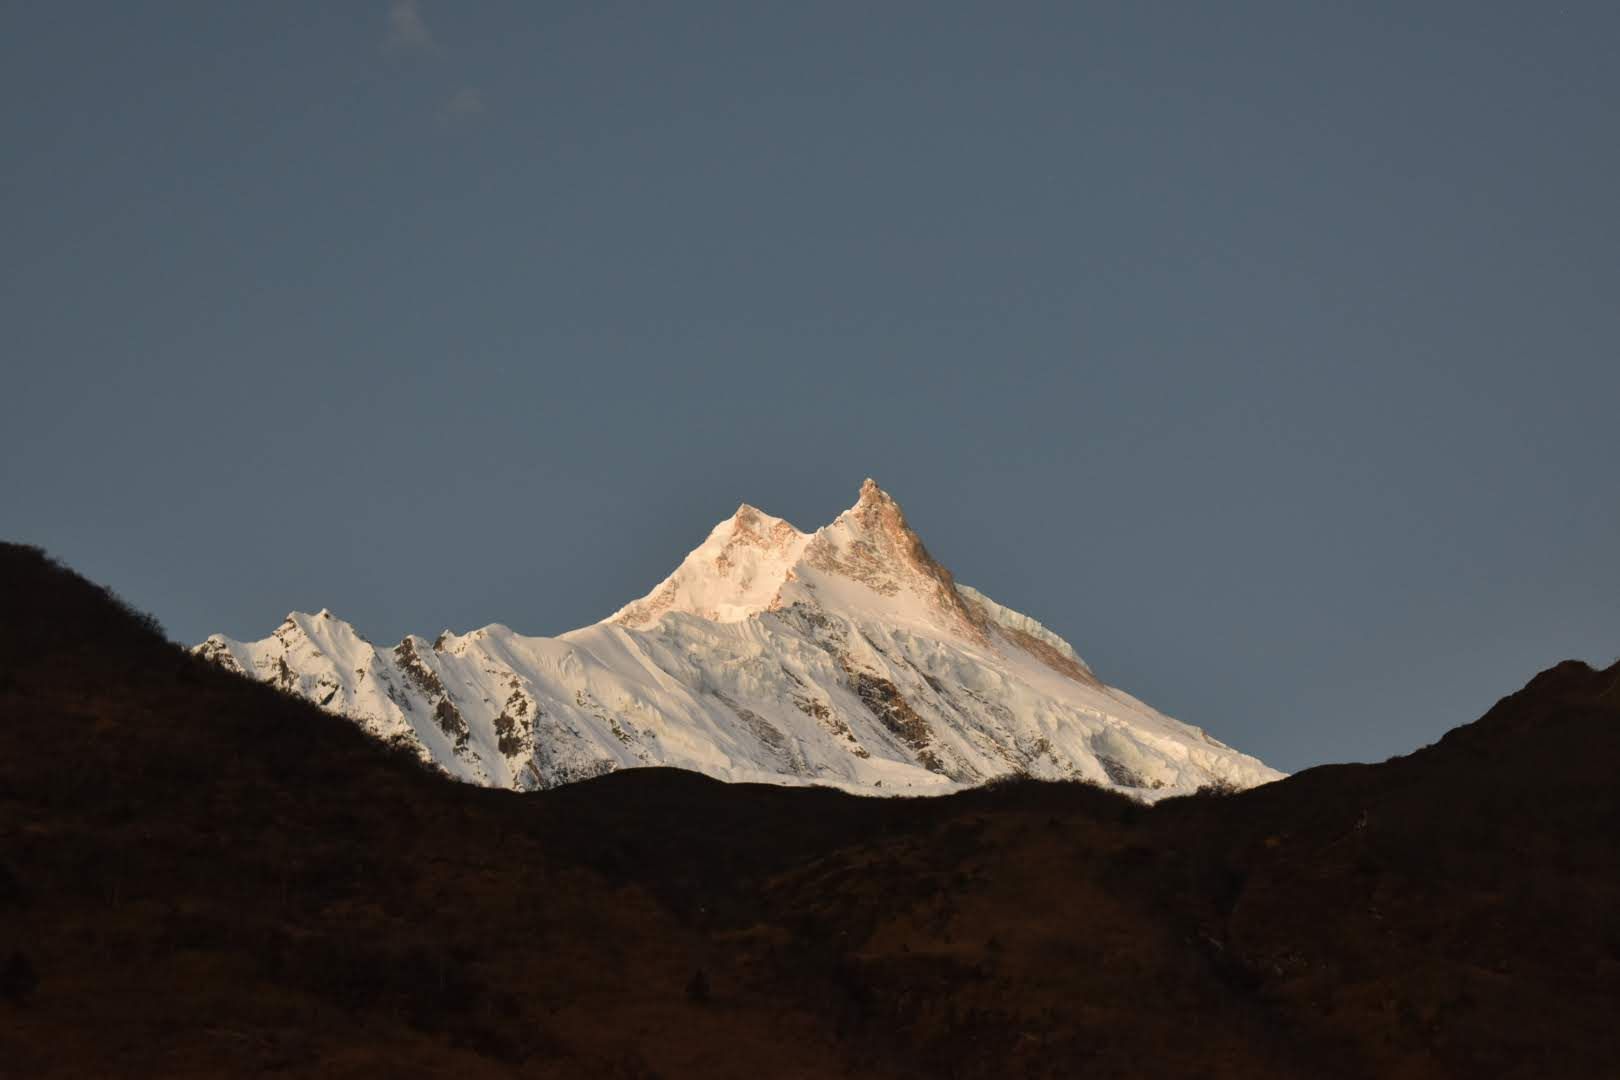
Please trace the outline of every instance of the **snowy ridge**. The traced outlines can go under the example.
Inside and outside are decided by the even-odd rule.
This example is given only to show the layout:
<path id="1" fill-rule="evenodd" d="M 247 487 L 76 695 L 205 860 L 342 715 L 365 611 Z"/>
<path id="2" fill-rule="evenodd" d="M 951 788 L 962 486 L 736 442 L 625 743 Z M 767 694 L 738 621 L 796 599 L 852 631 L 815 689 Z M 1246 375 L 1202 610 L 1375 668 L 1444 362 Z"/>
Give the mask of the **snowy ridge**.
<path id="1" fill-rule="evenodd" d="M 552 638 L 524 636 L 496 623 L 464 635 L 445 632 L 433 641 L 414 636 L 381 650 L 332 613 L 292 614 L 269 637 L 251 643 L 213 635 L 194 651 L 220 664 L 298 694 L 384 738 L 410 745 L 425 759 L 468 782 L 525 790 L 546 788 L 626 767 L 661 765 L 692 769 L 723 780 L 831 785 L 878 795 L 941 793 L 1009 774 L 1082 779 L 1151 800 L 1208 786 L 1248 787 L 1280 777 L 1276 771 L 1100 682 L 1066 641 L 1033 620 L 961 585 L 929 555 L 893 499 L 868 479 L 856 504 L 826 527 L 808 534 L 747 504 L 715 528 L 663 583 L 600 623 Z"/>
<path id="2" fill-rule="evenodd" d="M 1007 629 L 1024 633 L 1048 645 L 1083 668 L 1089 673 L 1090 669 L 1067 642 L 1033 618 L 1000 605 L 975 589 L 958 583 L 956 587 L 965 600 L 982 608 L 990 620 Z"/>

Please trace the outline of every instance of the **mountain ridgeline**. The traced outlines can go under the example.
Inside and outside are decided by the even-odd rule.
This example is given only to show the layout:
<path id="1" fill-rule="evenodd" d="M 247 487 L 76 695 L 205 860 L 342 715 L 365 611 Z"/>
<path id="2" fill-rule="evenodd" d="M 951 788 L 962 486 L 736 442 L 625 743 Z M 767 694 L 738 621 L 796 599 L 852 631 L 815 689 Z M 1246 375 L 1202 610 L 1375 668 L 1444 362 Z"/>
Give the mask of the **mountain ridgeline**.
<path id="1" fill-rule="evenodd" d="M 745 504 L 715 528 L 663 583 L 601 622 L 554 638 L 525 636 L 496 623 L 466 634 L 408 637 L 392 648 L 378 648 L 330 612 L 291 614 L 268 638 L 246 643 L 216 635 L 197 647 L 198 656 L 315 702 L 467 782 L 519 790 L 543 789 L 635 766 L 676 766 L 724 780 L 824 785 L 877 794 L 940 794 L 1006 776 L 1085 780 L 1147 801 L 1206 788 L 1246 788 L 1278 778 L 1277 771 L 1101 682 L 1068 643 L 1036 622 L 961 584 L 930 555 L 893 498 L 868 479 L 854 507 L 812 534 Z"/>
<path id="2" fill-rule="evenodd" d="M 687 770 L 642 767 L 527 795 L 457 783 L 298 696 L 226 671 L 164 641 L 153 622 L 29 547 L 0 548 L 0 1072 L 8 1076 L 573 1077 L 1387 1077 L 1613 1077 L 1620 1051 L 1620 809 L 1620 669 L 1563 662 L 1436 744 L 1382 764 L 1323 766 L 1248 791 L 1141 802 L 1090 784 L 1010 779 L 931 798 L 863 799 L 825 788 L 721 783 Z"/>

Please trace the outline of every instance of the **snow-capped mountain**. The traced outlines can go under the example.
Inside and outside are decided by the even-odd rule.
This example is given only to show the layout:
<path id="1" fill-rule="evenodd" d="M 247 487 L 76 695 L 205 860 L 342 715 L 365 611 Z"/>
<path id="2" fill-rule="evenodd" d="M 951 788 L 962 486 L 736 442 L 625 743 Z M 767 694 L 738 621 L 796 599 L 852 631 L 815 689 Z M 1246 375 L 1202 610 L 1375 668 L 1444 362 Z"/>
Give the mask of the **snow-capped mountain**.
<path id="1" fill-rule="evenodd" d="M 1083 779 L 1151 800 L 1212 785 L 1248 788 L 1282 774 L 1100 681 L 1067 643 L 1037 622 L 959 584 L 930 556 L 892 498 L 868 479 L 855 505 L 812 534 L 745 504 L 721 524 L 656 589 L 601 622 L 553 638 L 524 636 L 496 623 L 464 635 L 414 636 L 381 650 L 329 612 L 291 614 L 268 638 L 244 644 L 215 634 L 194 651 L 224 666 L 308 698 L 384 739 L 402 741 L 456 778 L 529 791 L 629 767 L 660 765 L 695 770 L 723 780 L 832 785 L 879 795 L 941 793 L 1007 774 Z"/>

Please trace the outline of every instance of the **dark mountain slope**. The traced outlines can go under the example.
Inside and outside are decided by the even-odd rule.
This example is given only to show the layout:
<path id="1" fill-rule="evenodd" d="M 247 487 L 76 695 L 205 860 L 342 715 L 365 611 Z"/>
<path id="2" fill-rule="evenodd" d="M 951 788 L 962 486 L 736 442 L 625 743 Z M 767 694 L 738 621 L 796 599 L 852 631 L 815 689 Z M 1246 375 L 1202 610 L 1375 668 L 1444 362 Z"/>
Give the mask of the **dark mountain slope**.
<path id="1" fill-rule="evenodd" d="M 1564 663 L 1432 747 L 1382 765 L 1324 767 L 1242 795 L 1174 800 L 1151 810 L 1085 786 L 1013 783 L 937 800 L 861 800 L 828 791 L 722 785 L 688 773 L 638 769 L 532 796 L 453 785 L 325 713 L 191 659 L 108 595 L 28 548 L 0 545 L 0 1073 L 21 1076 L 147 1075 L 922 1076 L 1078 1075 L 1613 1075 L 1620 1056 L 1620 794 L 1613 780 L 1620 740 L 1620 672 Z"/>

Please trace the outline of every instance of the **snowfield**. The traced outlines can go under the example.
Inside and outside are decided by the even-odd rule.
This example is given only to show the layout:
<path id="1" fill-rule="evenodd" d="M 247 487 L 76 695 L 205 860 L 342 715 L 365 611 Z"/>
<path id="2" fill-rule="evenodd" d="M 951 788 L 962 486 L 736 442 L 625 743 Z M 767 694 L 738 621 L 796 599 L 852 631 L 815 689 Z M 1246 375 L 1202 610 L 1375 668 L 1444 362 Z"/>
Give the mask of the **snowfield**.
<path id="1" fill-rule="evenodd" d="M 812 534 L 746 505 L 712 531 L 663 583 L 602 622 L 551 638 L 522 636 L 499 624 L 380 649 L 330 612 L 291 614 L 269 637 L 250 643 L 214 635 L 193 650 L 212 661 L 309 699 L 383 739 L 402 741 L 458 780 L 530 791 L 636 766 L 678 766 L 723 780 L 832 785 L 863 794 L 940 794 L 1009 774 L 1085 780 L 1150 801 L 1212 785 L 1250 788 L 1283 774 L 1099 681 L 1068 644 L 1037 622 L 955 582 L 928 554 L 893 499 L 868 479 L 855 506 Z"/>

